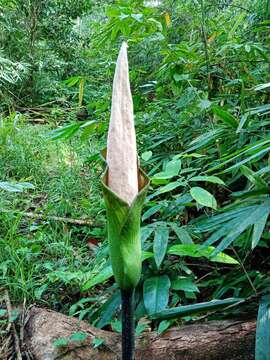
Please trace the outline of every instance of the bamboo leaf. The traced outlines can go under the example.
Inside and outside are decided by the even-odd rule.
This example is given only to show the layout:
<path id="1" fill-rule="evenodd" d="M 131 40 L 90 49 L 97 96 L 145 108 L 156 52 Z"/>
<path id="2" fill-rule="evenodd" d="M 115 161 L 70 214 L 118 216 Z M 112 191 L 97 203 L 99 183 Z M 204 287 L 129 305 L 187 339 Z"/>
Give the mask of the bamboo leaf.
<path id="1" fill-rule="evenodd" d="M 266 212 L 254 225 L 254 227 L 252 237 L 252 249 L 254 249 L 256 247 L 260 240 L 264 229 L 266 225 L 269 214 L 269 212 Z"/>
<path id="2" fill-rule="evenodd" d="M 221 309 L 241 301 L 243 299 L 231 298 L 227 298 L 229 299 L 219 300 L 214 300 L 207 302 L 197 303 L 197 304 L 181 306 L 161 311 L 151 314 L 151 319 L 158 319 L 160 320 L 169 319 L 187 316 L 191 316 L 195 315 L 199 313 L 203 313 L 216 310 Z"/>
<path id="3" fill-rule="evenodd" d="M 222 185 L 226 185 L 225 184 L 223 181 L 223 180 L 216 176 L 195 176 L 191 178 L 190 177 L 189 181 L 200 181 L 214 183 Z"/>
<path id="4" fill-rule="evenodd" d="M 183 257 L 185 256 L 197 258 L 198 257 L 204 257 L 210 260 L 210 261 L 231 264 L 239 264 L 237 260 L 230 256 L 224 253 L 219 253 L 218 255 L 214 256 L 213 257 L 213 253 L 215 249 L 213 246 L 209 246 L 205 248 L 202 247 L 198 244 L 178 244 L 170 247 L 167 252 L 169 254 L 177 255 Z"/>
<path id="5" fill-rule="evenodd" d="M 179 239 L 183 244 L 192 244 L 193 242 L 192 238 L 191 237 L 187 231 L 184 227 L 179 227 L 174 223 L 169 223 L 170 226 L 173 230 Z"/>
<path id="6" fill-rule="evenodd" d="M 266 205 L 260 205 L 262 206 L 258 206 L 256 210 L 248 215 L 243 221 L 234 228 L 231 229 L 218 246 L 215 250 L 213 254 L 213 256 L 217 255 L 217 254 L 225 249 L 229 246 L 230 246 L 232 242 L 238 238 L 238 236 L 248 229 L 248 227 L 256 223 L 262 218 L 269 214 L 270 210 L 270 207 Z"/>
<path id="7" fill-rule="evenodd" d="M 213 111 L 218 117 L 220 119 L 227 125 L 228 125 L 233 128 L 236 129 L 238 128 L 238 124 L 239 124 L 237 119 L 231 114 L 220 107 L 216 106 L 213 106 L 212 109 Z"/>

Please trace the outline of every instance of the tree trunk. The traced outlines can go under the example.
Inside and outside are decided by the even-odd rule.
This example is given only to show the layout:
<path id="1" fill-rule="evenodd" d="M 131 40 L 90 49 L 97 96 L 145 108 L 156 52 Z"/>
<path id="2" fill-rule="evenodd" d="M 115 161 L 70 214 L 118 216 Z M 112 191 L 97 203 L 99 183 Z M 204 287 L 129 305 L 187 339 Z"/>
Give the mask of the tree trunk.
<path id="1" fill-rule="evenodd" d="M 212 321 L 200 324 L 185 325 L 179 328 L 169 330 L 160 336 L 154 332 L 142 334 L 136 341 L 136 360 L 235 360 L 249 360 L 254 359 L 254 349 L 256 325 L 256 321 L 238 321 L 227 320 L 223 321 Z M 58 359 L 71 360 L 113 360 L 120 359 L 121 349 L 121 335 L 91 327 L 86 322 L 49 310 L 32 307 L 24 330 L 25 338 L 25 349 L 37 360 L 54 360 Z M 87 338 L 80 341 L 69 340 L 68 346 L 54 346 L 53 342 L 60 338 L 68 339 L 73 334 L 77 332 L 87 334 Z M 95 349 L 92 343 L 94 339 L 102 339 L 104 343 Z"/>

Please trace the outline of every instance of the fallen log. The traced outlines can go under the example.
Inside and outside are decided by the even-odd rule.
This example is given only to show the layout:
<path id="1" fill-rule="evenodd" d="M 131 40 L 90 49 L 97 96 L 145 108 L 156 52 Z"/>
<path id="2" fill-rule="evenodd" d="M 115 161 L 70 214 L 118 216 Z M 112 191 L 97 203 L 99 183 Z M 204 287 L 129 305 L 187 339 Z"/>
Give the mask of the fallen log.
<path id="1" fill-rule="evenodd" d="M 200 324 L 185 325 L 176 329 L 170 329 L 160 336 L 155 332 L 141 334 L 136 341 L 136 360 L 235 360 L 254 360 L 256 321 L 241 321 L 225 320 L 223 321 L 211 321 Z M 30 311 L 24 330 L 25 338 L 25 350 L 32 355 L 33 359 L 40 360 L 55 360 L 59 359 L 68 360 L 113 360 L 120 359 L 120 335 L 112 332 L 102 330 L 89 326 L 87 322 L 83 321 L 49 310 L 33 307 Z M 61 339 L 68 339 L 68 343 L 63 346 L 55 346 L 54 341 Z M 94 339 L 104 340 L 99 347 L 95 348 L 93 343 Z M 85 339 L 79 340 L 74 334 L 84 334 Z"/>

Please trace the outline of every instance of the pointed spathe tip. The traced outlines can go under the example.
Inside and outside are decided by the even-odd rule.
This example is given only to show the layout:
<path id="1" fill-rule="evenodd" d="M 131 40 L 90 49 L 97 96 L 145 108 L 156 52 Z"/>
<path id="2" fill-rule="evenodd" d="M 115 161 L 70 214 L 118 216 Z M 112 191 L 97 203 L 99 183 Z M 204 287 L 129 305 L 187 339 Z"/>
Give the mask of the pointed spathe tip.
<path id="1" fill-rule="evenodd" d="M 109 187 L 122 199 L 130 205 L 138 193 L 138 175 L 137 160 L 136 139 L 133 116 L 133 105 L 131 91 L 130 89 L 127 50 L 128 44 L 124 41 L 121 46 L 116 64 L 113 86 L 111 114 L 109 129 L 108 133 L 107 148 L 108 180 Z"/>
<path id="2" fill-rule="evenodd" d="M 126 57 L 127 59 L 127 50 L 128 46 L 127 42 L 123 41 L 121 45 L 120 50 L 118 55 L 118 59 L 123 58 L 121 57 Z"/>
<path id="3" fill-rule="evenodd" d="M 128 45 L 126 41 L 123 41 L 121 45 L 121 49 L 125 49 L 125 51 L 128 47 Z"/>

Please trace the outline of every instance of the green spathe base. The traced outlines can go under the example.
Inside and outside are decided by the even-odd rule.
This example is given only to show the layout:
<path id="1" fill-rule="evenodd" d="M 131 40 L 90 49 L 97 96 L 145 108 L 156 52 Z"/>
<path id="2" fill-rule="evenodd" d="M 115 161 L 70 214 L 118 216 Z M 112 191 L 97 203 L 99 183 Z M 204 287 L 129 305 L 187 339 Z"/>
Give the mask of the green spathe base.
<path id="1" fill-rule="evenodd" d="M 107 177 L 108 173 L 108 168 L 107 168 L 102 178 L 102 186 L 107 212 L 108 236 L 111 262 L 115 279 L 120 288 L 126 290 L 135 288 L 140 279 L 141 271 L 141 250 L 140 229 L 141 213 L 146 194 L 149 184 L 149 179 L 141 169 L 138 170 L 138 176 L 139 192 L 130 206 L 108 187 Z"/>

